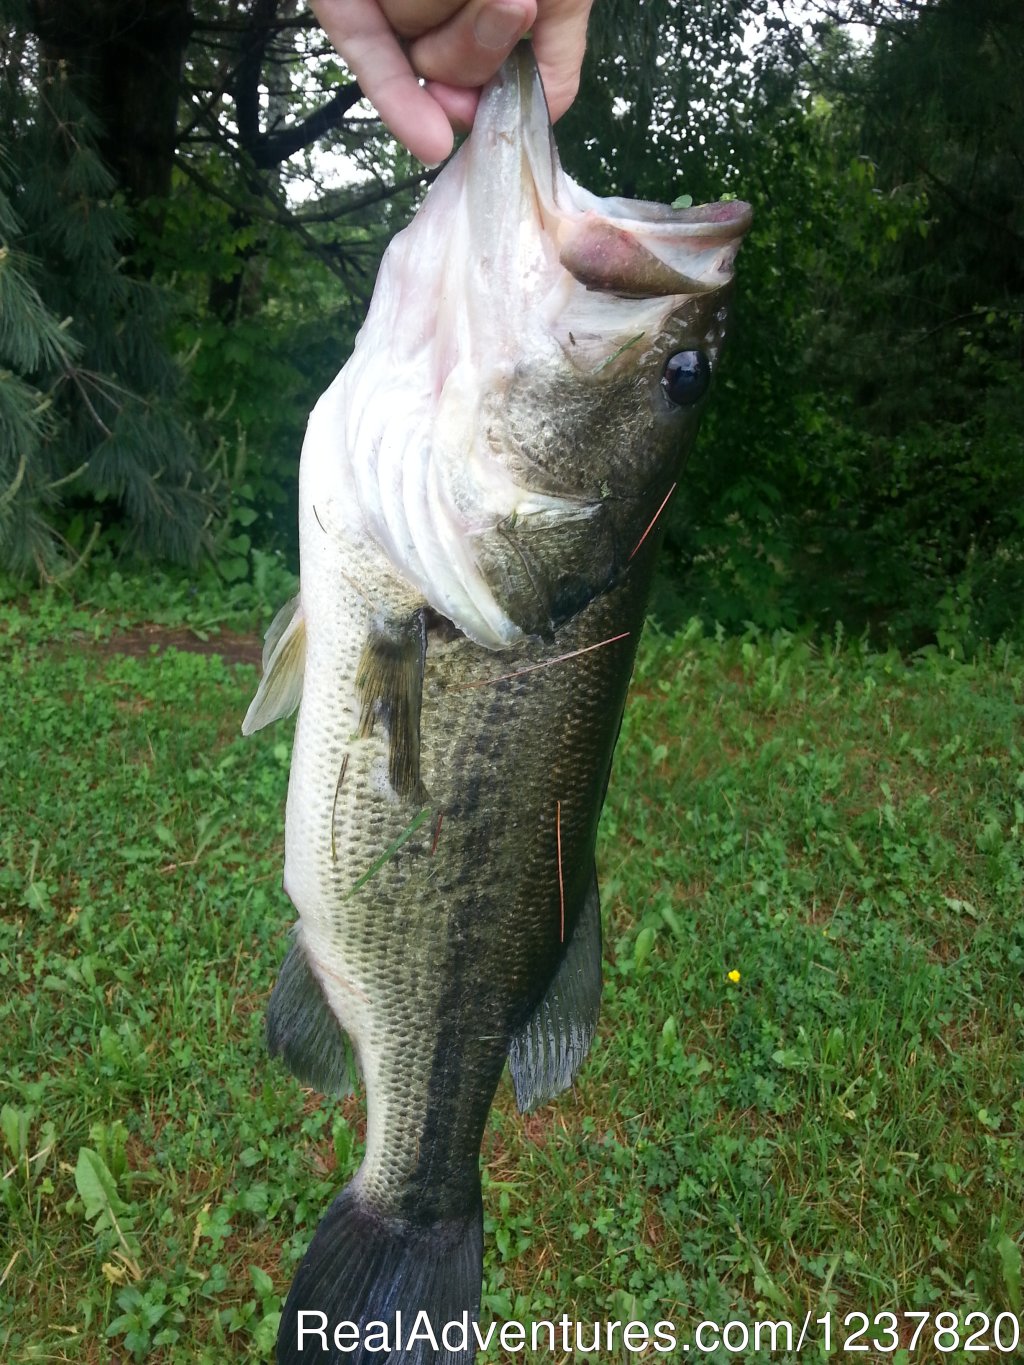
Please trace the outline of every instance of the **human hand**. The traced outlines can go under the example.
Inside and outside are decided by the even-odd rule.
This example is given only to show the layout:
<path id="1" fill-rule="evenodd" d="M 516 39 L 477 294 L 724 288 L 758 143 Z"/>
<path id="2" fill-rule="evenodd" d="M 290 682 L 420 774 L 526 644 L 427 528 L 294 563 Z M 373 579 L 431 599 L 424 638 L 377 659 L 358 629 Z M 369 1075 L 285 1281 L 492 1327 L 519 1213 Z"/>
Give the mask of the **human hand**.
<path id="1" fill-rule="evenodd" d="M 521 36 L 533 27 L 533 44 L 553 120 L 561 116 L 574 100 L 585 46 L 587 20 L 593 0 L 309 0 L 315 16 L 394 136 L 426 164 L 437 164 L 449 154 L 453 145 L 452 127 L 471 126 L 481 87 L 498 69 Z M 418 84 L 419 75 L 428 79 L 425 88 Z"/>

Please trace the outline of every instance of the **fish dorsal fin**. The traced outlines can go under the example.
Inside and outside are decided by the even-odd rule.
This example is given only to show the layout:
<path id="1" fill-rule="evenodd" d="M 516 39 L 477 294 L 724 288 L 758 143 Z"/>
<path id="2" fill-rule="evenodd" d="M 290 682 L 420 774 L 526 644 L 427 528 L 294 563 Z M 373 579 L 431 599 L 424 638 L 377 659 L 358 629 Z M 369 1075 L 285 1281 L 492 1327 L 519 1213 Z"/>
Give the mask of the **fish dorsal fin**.
<path id="1" fill-rule="evenodd" d="M 403 619 L 377 618 L 371 627 L 356 671 L 356 684 L 362 703 L 359 732 L 362 737 L 370 735 L 378 719 L 385 725 L 389 739 L 388 777 L 392 787 L 399 796 L 423 798 L 420 777 L 420 716 L 426 652 L 426 625 L 424 612 L 418 611 Z"/>
<path id="2" fill-rule="evenodd" d="M 512 1039 L 509 1051 L 509 1064 L 518 1110 L 526 1112 L 570 1087 L 590 1047 L 597 1027 L 601 990 L 601 932 L 599 895 L 595 871 L 561 964 L 533 1014 Z"/>
<path id="3" fill-rule="evenodd" d="M 266 634 L 263 652 L 263 674 L 256 694 L 248 709 L 242 725 L 242 734 L 249 735 L 278 719 L 288 716 L 296 709 L 301 698 L 305 665 L 306 641 L 304 616 L 298 595 L 277 613 Z"/>

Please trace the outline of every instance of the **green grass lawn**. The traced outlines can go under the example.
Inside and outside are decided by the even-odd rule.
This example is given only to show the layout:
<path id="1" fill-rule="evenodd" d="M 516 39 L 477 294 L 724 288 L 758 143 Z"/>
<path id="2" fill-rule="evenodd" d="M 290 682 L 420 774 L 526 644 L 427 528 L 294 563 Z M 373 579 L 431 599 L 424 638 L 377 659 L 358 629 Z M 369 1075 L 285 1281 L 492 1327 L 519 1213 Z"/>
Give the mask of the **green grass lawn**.
<path id="1" fill-rule="evenodd" d="M 485 1316 L 677 1321 L 803 1317 L 806 1312 L 1020 1312 L 1024 1223 L 1024 743 L 1021 724 L 1024 662 L 1002 651 L 972 665 L 820 647 L 789 637 L 715 641 L 695 631 L 645 640 L 616 762 L 600 847 L 608 965 L 601 1032 L 575 1091 L 522 1120 L 504 1082 L 485 1144 Z M 323 1103 L 264 1056 L 261 1021 L 293 914 L 280 885 L 290 724 L 243 741 L 238 728 L 258 670 L 120 630 L 145 616 L 151 584 L 120 582 L 120 607 L 75 606 L 52 593 L 0 603 L 0 1072 L 2 1161 L 0 1359 L 6 1362 L 257 1362 L 269 1359 L 282 1297 L 322 1211 L 357 1163 L 363 1129 L 360 1102 Z M 174 597 L 148 618 L 209 628 L 217 609 Z M 974 1360 L 920 1347 L 914 1352 L 849 1355 L 850 1360 Z M 692 1359 L 796 1360 L 796 1355 L 718 1352 Z M 228 659 L 247 653 L 229 636 Z"/>

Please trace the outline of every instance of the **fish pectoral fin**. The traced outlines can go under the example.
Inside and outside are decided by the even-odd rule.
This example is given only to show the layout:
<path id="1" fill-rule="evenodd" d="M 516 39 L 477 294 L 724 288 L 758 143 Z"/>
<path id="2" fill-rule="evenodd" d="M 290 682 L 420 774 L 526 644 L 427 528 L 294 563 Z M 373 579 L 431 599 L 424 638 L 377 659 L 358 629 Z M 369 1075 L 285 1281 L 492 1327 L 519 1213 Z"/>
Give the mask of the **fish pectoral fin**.
<path id="1" fill-rule="evenodd" d="M 355 1089 L 357 1070 L 353 1046 L 330 1007 L 321 985 L 310 964 L 301 940 L 296 936 L 286 957 L 269 1002 L 266 1021 L 266 1043 L 271 1056 L 280 1057 L 291 1072 L 303 1083 L 329 1095 L 343 1097 Z"/>
<path id="2" fill-rule="evenodd" d="M 427 637 L 426 612 L 419 610 L 402 619 L 377 618 L 371 627 L 357 668 L 356 684 L 361 700 L 359 734 L 364 737 L 372 733 L 376 721 L 380 720 L 387 730 L 389 741 L 388 775 L 391 785 L 399 796 L 422 799 L 424 795 L 420 780 L 420 718 Z"/>
<path id="3" fill-rule="evenodd" d="M 601 992 L 601 933 L 599 896 L 595 869 L 584 903 L 562 961 L 546 993 L 527 1023 L 513 1036 L 509 1051 L 509 1066 L 519 1111 L 524 1113 L 569 1088 L 589 1050 L 597 1026 Z"/>
<path id="4" fill-rule="evenodd" d="M 275 721 L 291 714 L 297 707 L 301 698 L 305 665 L 306 647 L 305 622 L 300 600 L 297 595 L 278 612 L 266 634 L 263 655 L 263 675 L 242 724 L 242 733 L 247 736 Z"/>

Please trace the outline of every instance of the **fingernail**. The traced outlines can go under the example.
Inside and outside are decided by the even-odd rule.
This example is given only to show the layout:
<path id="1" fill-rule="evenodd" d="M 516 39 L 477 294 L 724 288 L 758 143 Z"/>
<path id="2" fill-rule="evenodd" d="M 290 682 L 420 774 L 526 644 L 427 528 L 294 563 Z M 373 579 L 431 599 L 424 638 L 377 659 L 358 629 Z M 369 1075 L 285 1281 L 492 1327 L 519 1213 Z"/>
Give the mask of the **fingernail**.
<path id="1" fill-rule="evenodd" d="M 474 34 L 481 46 L 491 49 L 500 49 L 508 46 L 518 38 L 523 30 L 525 14 L 524 10 L 516 5 L 499 3 L 488 6 L 481 11 L 474 26 Z"/>

